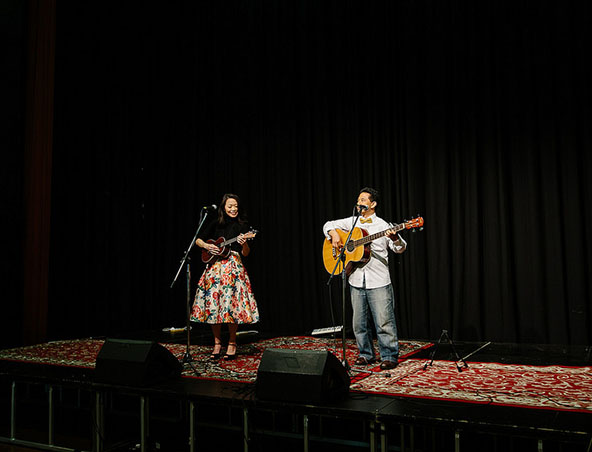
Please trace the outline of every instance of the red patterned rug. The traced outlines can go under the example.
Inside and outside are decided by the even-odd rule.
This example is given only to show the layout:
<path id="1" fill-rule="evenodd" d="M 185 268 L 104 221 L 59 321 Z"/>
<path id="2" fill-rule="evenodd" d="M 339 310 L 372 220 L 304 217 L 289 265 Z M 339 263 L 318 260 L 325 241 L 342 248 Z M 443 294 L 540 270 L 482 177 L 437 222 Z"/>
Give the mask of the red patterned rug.
<path id="1" fill-rule="evenodd" d="M 415 353 L 430 346 L 430 343 L 415 341 L 400 341 L 401 363 L 396 369 L 381 372 L 379 368 L 351 368 L 351 391 L 401 397 L 413 397 L 473 403 L 588 412 L 592 413 L 592 367 L 544 366 L 534 366 L 468 362 L 469 366 L 459 373 L 453 361 L 436 361 L 424 371 L 425 360 L 409 358 Z M 184 377 L 191 378 L 252 383 L 256 380 L 258 367 L 264 350 L 268 348 L 277 348 L 311 350 L 328 350 L 341 359 L 342 355 L 341 341 L 311 337 L 281 337 L 240 345 L 237 358 L 231 361 L 210 361 L 211 346 L 190 346 L 193 369 L 188 368 L 183 373 Z M 0 360 L 5 360 L 52 365 L 94 368 L 96 359 L 104 341 L 93 339 L 61 341 L 14 349 L 0 350 Z M 185 353 L 187 346 L 179 344 L 163 344 L 180 360 Z M 346 343 L 346 357 L 349 363 L 353 363 L 357 355 L 354 341 L 349 339 Z"/>
<path id="2" fill-rule="evenodd" d="M 540 366 L 475 362 L 469 362 L 468 367 L 459 372 L 454 361 L 435 361 L 424 370 L 427 359 L 408 359 L 401 362 L 396 369 L 386 372 L 369 372 L 352 381 L 351 390 L 366 393 L 377 393 L 391 396 L 414 397 L 463 402 L 544 409 L 592 412 L 592 367 Z"/>
<path id="3" fill-rule="evenodd" d="M 229 361 L 209 359 L 212 347 L 195 345 L 190 346 L 190 353 L 193 359 L 192 368 L 188 368 L 183 372 L 183 376 L 194 378 L 251 383 L 255 382 L 260 361 L 264 350 L 268 348 L 275 348 L 309 350 L 328 350 L 341 359 L 343 352 L 341 342 L 332 339 L 296 336 L 298 337 L 282 337 L 265 340 L 239 346 L 236 359 Z M 94 368 L 97 356 L 104 342 L 96 339 L 82 339 L 78 340 L 59 341 L 7 350 L 0 350 L 0 359 L 32 363 L 90 368 Z M 430 343 L 415 341 L 399 341 L 401 357 L 407 357 L 431 345 Z M 163 344 L 178 360 L 182 359 L 186 351 L 186 345 L 165 343 Z M 357 357 L 357 349 L 353 340 L 346 340 L 346 359 L 352 363 Z"/>

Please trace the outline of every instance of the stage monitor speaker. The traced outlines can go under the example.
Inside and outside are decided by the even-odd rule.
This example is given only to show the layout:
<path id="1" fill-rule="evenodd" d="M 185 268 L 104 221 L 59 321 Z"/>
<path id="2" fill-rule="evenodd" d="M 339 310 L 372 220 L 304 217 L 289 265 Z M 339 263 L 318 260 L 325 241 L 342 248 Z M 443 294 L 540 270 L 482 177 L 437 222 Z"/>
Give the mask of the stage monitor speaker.
<path id="1" fill-rule="evenodd" d="M 286 401 L 312 403 L 339 399 L 349 393 L 350 378 L 342 363 L 331 353 L 326 351 L 291 350 L 287 349 L 266 349 L 263 354 L 257 374 L 256 389 L 256 394 L 259 399 L 266 400 Z"/>
<path id="2" fill-rule="evenodd" d="M 97 357 L 94 382 L 128 385 L 146 385 L 180 376 L 182 365 L 169 350 L 156 342 L 150 341 L 115 339 L 107 339 Z"/>

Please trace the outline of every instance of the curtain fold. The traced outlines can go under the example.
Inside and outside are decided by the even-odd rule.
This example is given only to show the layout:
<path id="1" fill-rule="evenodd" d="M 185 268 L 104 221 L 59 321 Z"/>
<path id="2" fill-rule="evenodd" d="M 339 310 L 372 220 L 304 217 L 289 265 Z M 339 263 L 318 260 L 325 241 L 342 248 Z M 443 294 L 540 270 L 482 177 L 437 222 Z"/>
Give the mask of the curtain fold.
<path id="1" fill-rule="evenodd" d="M 51 207 L 53 126 L 54 96 L 55 41 L 55 1 L 45 1 L 29 0 L 27 4 L 27 17 L 28 39 L 26 50 L 26 81 L 24 159 L 24 209 L 23 298 L 24 302 L 22 314 L 23 340 L 24 344 L 33 344 L 45 341 L 47 337 L 50 235 Z"/>

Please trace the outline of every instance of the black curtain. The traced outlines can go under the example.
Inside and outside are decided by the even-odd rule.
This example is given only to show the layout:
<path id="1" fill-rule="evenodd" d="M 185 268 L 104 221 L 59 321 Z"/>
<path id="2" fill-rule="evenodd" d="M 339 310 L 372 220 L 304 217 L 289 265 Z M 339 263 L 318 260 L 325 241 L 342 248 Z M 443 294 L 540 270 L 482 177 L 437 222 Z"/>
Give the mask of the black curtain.
<path id="1" fill-rule="evenodd" d="M 3 311 L 0 317 L 0 346 L 10 346 L 22 344 L 23 318 L 23 284 L 24 262 L 23 244 L 24 214 L 24 163 L 23 159 L 24 141 L 26 92 L 27 16 L 25 8 L 20 0 L 5 0 L 0 9 L 0 52 L 2 56 L 2 63 L 0 67 L 0 99 L 0 146 L 2 150 L 2 163 L 0 167 L 0 188 L 2 236 L 2 258 L 0 258 L 0 274 L 2 275 Z"/>
<path id="2" fill-rule="evenodd" d="M 185 279 L 168 288 L 195 230 L 201 206 L 219 202 L 225 192 L 239 193 L 252 225 L 261 231 L 246 262 L 263 318 L 257 329 L 274 334 L 301 334 L 330 324 L 328 278 L 321 261 L 322 223 L 349 215 L 360 188 L 369 184 L 382 192 L 378 215 L 396 223 L 420 213 L 426 221 L 423 233 L 404 233 L 409 251 L 391 258 L 399 332 L 403 338 L 435 338 L 446 328 L 455 339 L 545 343 L 587 344 L 591 338 L 591 198 L 589 18 L 579 2 L 476 2 L 426 1 L 154 2 L 88 5 L 83 2 L 58 3 L 57 17 L 49 319 L 50 337 L 104 335 L 185 324 Z M 332 285 L 334 307 L 340 324 L 339 280 Z M 193 288 L 203 268 L 195 252 L 192 261 Z"/>

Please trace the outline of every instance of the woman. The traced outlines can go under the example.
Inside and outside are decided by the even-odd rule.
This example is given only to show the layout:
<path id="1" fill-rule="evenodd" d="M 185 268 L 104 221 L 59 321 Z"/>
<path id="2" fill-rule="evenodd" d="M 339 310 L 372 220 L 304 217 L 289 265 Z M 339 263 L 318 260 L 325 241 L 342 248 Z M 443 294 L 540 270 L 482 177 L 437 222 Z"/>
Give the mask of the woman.
<path id="1" fill-rule="evenodd" d="M 225 194 L 218 209 L 218 218 L 208 224 L 199 235 L 196 244 L 214 256 L 199 280 L 191 316 L 192 321 L 210 324 L 214 338 L 214 348 L 211 355 L 212 359 L 221 357 L 222 343 L 221 334 L 222 324 L 228 324 L 229 338 L 227 349 L 223 359 L 230 360 L 235 358 L 237 351 L 236 335 L 239 324 L 259 322 L 259 314 L 249 278 L 241 261 L 241 255 L 247 257 L 251 251 L 247 240 L 249 228 L 239 208 L 239 197 L 233 194 Z M 210 239 L 216 240 L 221 237 L 228 239 L 237 238 L 230 246 L 231 251 L 228 257 L 219 256 L 221 251 L 217 245 L 204 241 Z"/>

